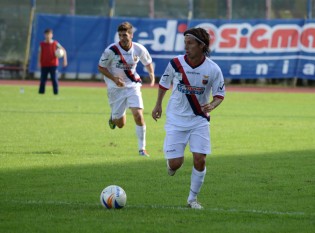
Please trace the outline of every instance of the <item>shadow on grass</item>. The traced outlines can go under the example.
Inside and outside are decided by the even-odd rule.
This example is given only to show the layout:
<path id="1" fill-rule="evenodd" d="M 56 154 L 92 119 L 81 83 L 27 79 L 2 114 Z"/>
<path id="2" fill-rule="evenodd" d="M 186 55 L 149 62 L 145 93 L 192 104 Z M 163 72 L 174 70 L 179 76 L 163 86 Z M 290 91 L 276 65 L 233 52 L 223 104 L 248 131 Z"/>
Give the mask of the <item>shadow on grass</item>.
<path id="1" fill-rule="evenodd" d="M 169 177 L 166 172 L 165 162 L 163 158 L 117 158 L 111 155 L 104 159 L 100 159 L 99 155 L 88 154 L 91 159 L 88 164 L 78 164 L 79 159 L 73 159 L 73 165 L 54 164 L 45 163 L 42 167 L 17 169 L 1 170 L 1 196 L 0 201 L 1 211 L 8 214 L 3 217 L 6 227 L 18 224 L 14 219 L 26 219 L 21 226 L 40 221 L 42 227 L 55 224 L 65 232 L 69 232 L 64 226 L 74 229 L 77 224 L 82 227 L 81 232 L 87 229 L 91 230 L 95 227 L 101 227 L 103 223 L 99 218 L 105 219 L 119 225 L 109 227 L 110 232 L 119 232 L 128 230 L 126 222 L 133 222 L 133 228 L 140 228 L 144 232 L 150 229 L 151 224 L 158 224 L 153 232 L 174 228 L 171 232 L 178 232 L 192 231 L 196 228 L 194 219 L 198 219 L 199 223 L 198 229 L 206 226 L 210 229 L 225 229 L 220 232 L 238 232 L 237 227 L 241 226 L 241 233 L 250 221 L 252 229 L 265 227 L 265 232 L 272 232 L 274 225 L 283 227 L 283 233 L 290 229 L 295 229 L 302 233 L 304 228 L 308 230 L 312 228 L 311 222 L 315 215 L 314 210 L 314 151 L 297 151 L 258 155 L 209 157 L 208 162 L 206 179 L 200 194 L 199 199 L 206 208 L 202 211 L 193 211 L 186 208 L 185 204 L 189 189 L 192 163 L 191 156 L 187 156 L 184 166 L 180 169 L 174 177 Z M 127 206 L 121 211 L 104 211 L 99 202 L 99 196 L 104 186 L 116 184 L 124 188 L 127 194 Z M 37 151 L 32 154 L 38 157 L 40 152 L 45 156 L 46 152 Z M 173 226 L 187 226 L 183 231 L 179 230 Z M 209 217 L 215 222 L 210 224 Z M 23 232 L 22 229 L 14 232 Z"/>
<path id="2" fill-rule="evenodd" d="M 110 156 L 101 159 L 99 155 L 90 155 L 89 164 L 80 164 L 79 157 L 70 162 L 74 165 L 63 165 L 62 160 L 51 164 L 43 162 L 43 167 L 3 170 L 1 171 L 2 201 L 17 200 L 41 200 L 92 203 L 97 203 L 100 191 L 107 185 L 116 184 L 121 186 L 126 190 L 128 197 L 128 203 L 135 205 L 153 205 L 178 206 L 185 202 L 189 189 L 192 164 L 191 156 L 186 156 L 185 164 L 174 177 L 169 177 L 166 172 L 165 162 L 161 155 L 160 159 L 152 158 L 132 157 L 125 160 L 123 156 L 118 157 Z M 312 212 L 310 204 L 314 206 L 315 171 L 313 166 L 315 161 L 314 151 L 296 151 L 259 155 L 208 157 L 207 162 L 207 172 L 205 183 L 199 196 L 201 202 L 206 202 L 205 206 L 225 207 L 234 206 L 241 208 L 248 207 L 263 208 L 272 209 L 278 205 L 282 211 L 299 211 Z M 27 155 L 28 160 L 31 156 L 58 154 L 59 161 L 62 151 L 35 151 Z M 54 157 L 49 157 L 53 162 Z"/>

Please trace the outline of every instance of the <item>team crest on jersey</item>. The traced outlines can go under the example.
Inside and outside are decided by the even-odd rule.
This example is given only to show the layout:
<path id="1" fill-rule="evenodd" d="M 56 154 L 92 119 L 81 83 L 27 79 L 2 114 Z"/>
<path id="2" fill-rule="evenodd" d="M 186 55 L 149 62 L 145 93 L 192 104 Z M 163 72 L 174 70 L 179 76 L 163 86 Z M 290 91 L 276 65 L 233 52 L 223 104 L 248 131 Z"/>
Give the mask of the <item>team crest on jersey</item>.
<path id="1" fill-rule="evenodd" d="M 203 75 L 202 84 L 204 85 L 208 84 L 208 80 L 209 76 Z"/>
<path id="2" fill-rule="evenodd" d="M 116 61 L 116 62 L 121 60 L 121 57 L 119 55 L 115 55 L 114 57 L 114 61 Z"/>
<path id="3" fill-rule="evenodd" d="M 138 61 L 139 57 L 137 56 L 133 56 L 133 59 L 136 63 Z"/>
<path id="4" fill-rule="evenodd" d="M 178 72 L 177 73 L 176 71 L 175 76 L 179 81 L 182 81 L 182 74 Z"/>

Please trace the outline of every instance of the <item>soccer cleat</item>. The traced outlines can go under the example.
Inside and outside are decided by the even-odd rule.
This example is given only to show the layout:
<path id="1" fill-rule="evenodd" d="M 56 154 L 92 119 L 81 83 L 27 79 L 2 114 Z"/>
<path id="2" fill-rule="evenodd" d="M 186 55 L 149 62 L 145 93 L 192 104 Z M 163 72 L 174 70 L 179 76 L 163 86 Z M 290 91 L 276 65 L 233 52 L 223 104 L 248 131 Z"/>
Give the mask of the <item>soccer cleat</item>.
<path id="1" fill-rule="evenodd" d="M 146 150 L 139 150 L 139 155 L 141 156 L 150 157 L 150 156 L 147 152 Z"/>
<path id="2" fill-rule="evenodd" d="M 112 120 L 112 118 L 111 116 L 108 122 L 109 126 L 111 129 L 115 129 L 116 126 Z"/>
<path id="3" fill-rule="evenodd" d="M 197 200 L 193 200 L 193 201 L 188 202 L 188 207 L 194 209 L 203 209 L 203 208 L 200 203 L 197 202 Z"/>

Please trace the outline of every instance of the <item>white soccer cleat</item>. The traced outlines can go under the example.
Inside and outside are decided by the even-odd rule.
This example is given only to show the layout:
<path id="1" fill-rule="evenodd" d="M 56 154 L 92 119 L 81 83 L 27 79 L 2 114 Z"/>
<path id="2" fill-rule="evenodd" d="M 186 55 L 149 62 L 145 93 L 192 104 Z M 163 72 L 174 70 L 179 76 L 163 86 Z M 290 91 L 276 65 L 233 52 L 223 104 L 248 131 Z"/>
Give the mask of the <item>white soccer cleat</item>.
<path id="1" fill-rule="evenodd" d="M 193 200 L 193 201 L 188 202 L 188 207 L 192 209 L 203 209 L 203 208 L 200 203 L 197 202 L 197 200 Z"/>

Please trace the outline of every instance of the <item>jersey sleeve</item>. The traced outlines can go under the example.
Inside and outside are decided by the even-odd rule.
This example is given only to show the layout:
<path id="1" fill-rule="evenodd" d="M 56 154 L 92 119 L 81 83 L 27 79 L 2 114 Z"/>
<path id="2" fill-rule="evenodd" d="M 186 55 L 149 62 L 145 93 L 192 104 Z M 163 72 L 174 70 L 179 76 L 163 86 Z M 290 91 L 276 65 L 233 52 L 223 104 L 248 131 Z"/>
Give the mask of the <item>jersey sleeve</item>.
<path id="1" fill-rule="evenodd" d="M 56 43 L 57 48 L 62 48 L 62 46 L 57 40 Z"/>
<path id="2" fill-rule="evenodd" d="M 221 70 L 217 65 L 217 70 L 215 74 L 215 78 L 212 84 L 212 96 L 224 99 L 225 93 L 225 85 L 223 75 Z"/>
<path id="3" fill-rule="evenodd" d="M 141 63 L 145 66 L 151 63 L 152 63 L 152 59 L 147 49 L 143 46 L 142 47 L 142 53 L 140 59 Z"/>
<path id="4" fill-rule="evenodd" d="M 99 66 L 102 67 L 106 68 L 109 67 L 114 57 L 114 53 L 109 49 L 105 49 L 105 50 L 101 56 L 99 60 Z"/>
<path id="5" fill-rule="evenodd" d="M 170 89 L 172 81 L 173 80 L 175 71 L 171 64 L 172 63 L 168 63 L 168 64 L 165 70 L 163 75 L 162 75 L 160 80 L 159 83 L 160 88 L 168 90 L 169 89 Z"/>

